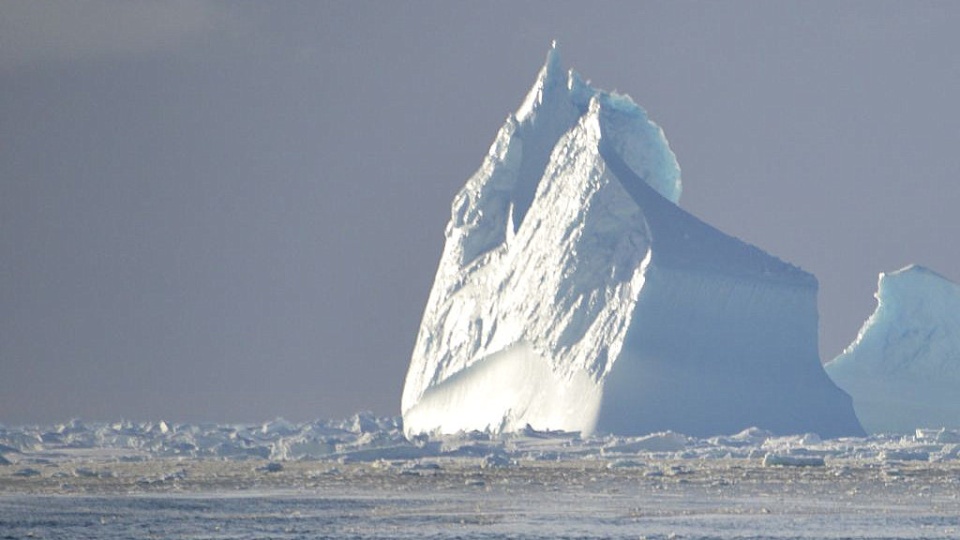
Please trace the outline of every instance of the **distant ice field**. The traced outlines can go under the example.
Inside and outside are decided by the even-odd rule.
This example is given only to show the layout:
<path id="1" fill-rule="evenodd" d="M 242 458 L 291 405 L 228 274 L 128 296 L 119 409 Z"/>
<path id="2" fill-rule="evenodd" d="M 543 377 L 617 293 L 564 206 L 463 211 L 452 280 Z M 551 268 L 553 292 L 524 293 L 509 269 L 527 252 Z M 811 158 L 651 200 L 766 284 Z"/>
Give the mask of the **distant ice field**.
<path id="1" fill-rule="evenodd" d="M 503 437 L 478 432 L 407 442 L 398 419 L 361 414 L 346 420 L 296 424 L 280 420 L 256 425 L 179 425 L 162 423 L 70 424 L 0 429 L 0 538 L 187 538 L 196 539 L 259 538 L 297 539 L 330 538 L 688 538 L 735 539 L 758 538 L 960 538 L 960 432 L 924 428 L 912 434 L 823 440 L 812 433 L 779 438 L 754 428 L 735 435 L 699 439 L 669 432 L 637 437 L 582 437 L 572 433 L 527 431 Z"/>

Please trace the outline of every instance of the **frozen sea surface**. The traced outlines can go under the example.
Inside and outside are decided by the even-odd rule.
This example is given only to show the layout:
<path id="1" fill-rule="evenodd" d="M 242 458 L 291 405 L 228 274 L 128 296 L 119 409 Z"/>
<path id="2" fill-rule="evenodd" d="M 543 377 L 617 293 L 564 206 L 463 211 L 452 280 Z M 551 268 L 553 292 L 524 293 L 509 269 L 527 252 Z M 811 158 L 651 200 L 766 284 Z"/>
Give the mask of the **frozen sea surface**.
<path id="1" fill-rule="evenodd" d="M 108 467 L 112 475 L 86 477 L 73 484 L 44 483 L 44 477 L 23 477 L 20 484 L 5 482 L 0 502 L 0 538 L 209 538 L 694 538 L 960 538 L 960 469 L 955 466 L 904 465 L 896 470 L 878 467 L 765 468 L 759 462 L 658 462 L 613 468 L 595 461 L 536 463 L 484 468 L 477 463 L 441 460 L 415 467 L 407 463 L 345 464 L 295 463 L 269 474 L 260 463 L 209 463 L 193 461 Z M 149 485 L 136 481 L 141 473 L 183 478 Z"/>
<path id="2" fill-rule="evenodd" d="M 502 438 L 478 433 L 406 443 L 395 420 L 359 416 L 340 423 L 293 424 L 281 421 L 249 426 L 198 426 L 145 424 L 84 425 L 80 423 L 44 428 L 6 428 L 0 435 L 0 538 L 195 539 L 258 538 L 700 538 L 723 539 L 771 538 L 960 538 L 960 437 L 956 432 L 926 429 L 910 435 L 824 440 L 812 434 L 778 438 L 755 428 L 733 436 L 697 439 L 670 432 L 630 438 L 606 437 L 581 439 L 577 434 L 528 432 Z"/>

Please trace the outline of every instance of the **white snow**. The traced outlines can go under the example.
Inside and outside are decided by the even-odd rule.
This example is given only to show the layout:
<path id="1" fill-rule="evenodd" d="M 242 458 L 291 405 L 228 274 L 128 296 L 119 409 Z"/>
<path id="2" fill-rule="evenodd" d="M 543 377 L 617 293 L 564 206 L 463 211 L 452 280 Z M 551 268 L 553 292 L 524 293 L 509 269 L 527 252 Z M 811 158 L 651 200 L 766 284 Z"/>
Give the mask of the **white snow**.
<path id="1" fill-rule="evenodd" d="M 825 367 L 836 383 L 853 397 L 855 410 L 864 428 L 873 433 L 887 432 L 910 433 L 919 428 L 960 427 L 960 286 L 925 268 L 918 266 L 909 266 L 893 273 L 879 275 L 876 309 L 862 327 L 856 340 L 840 355 Z"/>
<path id="2" fill-rule="evenodd" d="M 527 428 L 509 435 L 473 432 L 433 439 L 404 440 L 398 419 L 361 414 L 347 420 L 286 424 L 284 436 L 258 425 L 192 425 L 168 423 L 168 434 L 143 423 L 81 424 L 27 452 L 7 451 L 15 463 L 0 466 L 0 537 L 128 539 L 132 537 L 241 538 L 554 538 L 822 539 L 827 538 L 954 539 L 958 537 L 960 462 L 957 444 L 933 440 L 960 436 L 960 431 L 938 430 L 910 436 L 823 439 L 810 435 L 777 437 L 755 428 L 730 436 L 701 439 L 668 432 L 642 437 L 592 437 Z M 238 439 L 262 449 L 293 440 L 329 445 L 330 453 L 321 456 L 291 454 L 286 458 L 215 454 L 218 444 Z M 56 433 L 58 427 L 0 427 L 0 445 Z M 169 452 L 180 433 L 203 443 L 190 454 Z M 135 458 L 125 445 L 128 441 L 145 451 Z"/>
<path id="3" fill-rule="evenodd" d="M 848 398 L 825 376 L 817 354 L 816 280 L 813 276 L 713 228 L 680 209 L 680 169 L 661 129 L 628 97 L 592 88 L 573 72 L 563 72 L 557 48 L 552 48 L 532 90 L 518 111 L 506 120 L 482 165 L 454 199 L 444 250 L 422 321 L 403 392 L 401 408 L 407 435 L 492 429 L 512 432 L 529 424 L 536 429 L 641 434 L 671 430 L 696 435 L 736 433 L 752 425 L 782 433 L 815 431 L 827 436 L 861 433 Z"/>

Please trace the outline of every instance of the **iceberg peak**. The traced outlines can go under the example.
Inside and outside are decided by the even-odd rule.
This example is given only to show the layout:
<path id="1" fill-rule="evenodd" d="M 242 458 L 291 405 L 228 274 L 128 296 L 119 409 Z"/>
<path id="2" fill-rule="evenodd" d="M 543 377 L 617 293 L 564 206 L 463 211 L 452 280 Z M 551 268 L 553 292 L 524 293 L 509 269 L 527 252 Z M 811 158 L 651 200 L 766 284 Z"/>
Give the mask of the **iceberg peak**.
<path id="1" fill-rule="evenodd" d="M 553 97 L 562 92 L 569 89 L 571 76 L 564 70 L 558 44 L 554 39 L 548 52 L 543 66 L 540 70 L 533 86 L 516 112 L 515 117 L 518 122 L 523 122 L 532 116 L 538 108 Z"/>
<path id="2" fill-rule="evenodd" d="M 870 327 L 873 319 L 894 316 L 900 319 L 900 323 L 907 323 L 911 325 L 933 323 L 937 320 L 948 320 L 959 315 L 955 310 L 960 309 L 960 286 L 934 271 L 922 266 L 913 264 L 893 272 L 879 274 L 877 291 L 874 296 L 877 300 L 877 310 L 865 324 L 857 340 L 851 347 L 855 347 L 863 336 L 863 332 Z"/>
<path id="3" fill-rule="evenodd" d="M 936 295 L 944 291 L 956 290 L 959 286 L 940 274 L 926 267 L 912 264 L 893 272 L 879 274 L 877 300 L 890 299 L 891 295 L 898 294 L 905 287 L 915 295 L 931 294 Z"/>

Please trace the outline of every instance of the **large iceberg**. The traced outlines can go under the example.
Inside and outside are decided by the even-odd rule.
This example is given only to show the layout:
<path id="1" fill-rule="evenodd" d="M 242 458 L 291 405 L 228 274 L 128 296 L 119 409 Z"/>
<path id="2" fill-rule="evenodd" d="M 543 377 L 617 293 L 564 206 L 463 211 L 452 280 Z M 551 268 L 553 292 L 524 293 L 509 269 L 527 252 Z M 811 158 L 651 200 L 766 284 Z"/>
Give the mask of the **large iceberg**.
<path id="1" fill-rule="evenodd" d="M 916 428 L 935 427 L 960 428 L 960 286 L 928 269 L 913 265 L 889 274 L 880 273 L 876 309 L 864 324 L 856 340 L 839 356 L 825 367 L 835 382 L 852 396 L 856 413 L 868 432 L 913 433 Z"/>
<path id="2" fill-rule="evenodd" d="M 515 431 L 524 428 L 635 434 L 672 430 L 694 435 L 733 433 L 754 425 L 780 433 L 816 432 L 825 437 L 862 433 L 848 397 L 831 382 L 820 365 L 817 349 L 816 278 L 704 223 L 677 206 L 681 191 L 679 165 L 660 128 L 627 96 L 595 89 L 573 71 L 564 71 L 555 45 L 529 94 L 517 112 L 508 117 L 480 168 L 455 197 L 444 250 L 418 335 L 403 393 L 401 407 L 406 435 L 474 430 Z"/>

